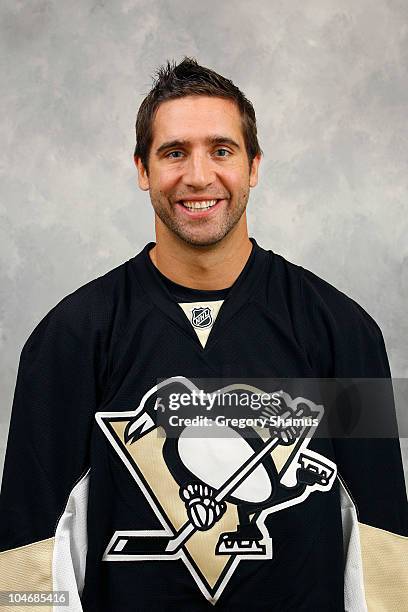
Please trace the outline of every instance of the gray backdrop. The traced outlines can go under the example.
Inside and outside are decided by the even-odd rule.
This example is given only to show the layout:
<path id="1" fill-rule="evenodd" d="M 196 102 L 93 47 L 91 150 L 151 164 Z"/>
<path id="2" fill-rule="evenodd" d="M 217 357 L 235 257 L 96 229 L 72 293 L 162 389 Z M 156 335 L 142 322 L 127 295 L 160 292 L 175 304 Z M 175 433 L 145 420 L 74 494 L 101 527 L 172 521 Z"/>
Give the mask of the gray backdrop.
<path id="1" fill-rule="evenodd" d="M 383 331 L 394 377 L 407 377 L 408 207 L 408 134 L 407 119 L 408 79 L 408 3 L 404 0 L 258 1 L 189 1 L 85 0 L 69 2 L 38 0 L 3 0 L 0 9 L 0 58 L 2 70 L 1 159 L 1 360 L 0 461 L 2 465 L 18 361 L 22 345 L 36 324 L 62 297 L 136 254 L 154 236 L 152 210 L 148 195 L 138 189 L 132 157 L 135 119 L 138 106 L 150 88 L 152 71 L 166 60 L 190 55 L 232 79 L 254 103 L 258 118 L 260 142 L 265 154 L 260 171 L 260 184 L 251 193 L 248 211 L 250 232 L 260 244 L 315 272 L 358 301 L 377 320 Z M 403 401 L 398 407 L 400 417 L 406 414 Z"/>

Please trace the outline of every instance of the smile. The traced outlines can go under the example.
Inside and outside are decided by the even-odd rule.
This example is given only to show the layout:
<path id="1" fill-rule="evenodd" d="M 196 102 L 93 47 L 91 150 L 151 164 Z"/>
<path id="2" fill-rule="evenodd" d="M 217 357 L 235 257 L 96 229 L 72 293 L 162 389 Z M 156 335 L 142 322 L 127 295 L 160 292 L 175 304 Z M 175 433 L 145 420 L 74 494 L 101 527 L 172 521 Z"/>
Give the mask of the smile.
<path id="1" fill-rule="evenodd" d="M 192 201 L 184 201 L 178 202 L 190 210 L 205 210 L 210 208 L 216 205 L 219 200 L 215 199 L 214 200 Z"/>

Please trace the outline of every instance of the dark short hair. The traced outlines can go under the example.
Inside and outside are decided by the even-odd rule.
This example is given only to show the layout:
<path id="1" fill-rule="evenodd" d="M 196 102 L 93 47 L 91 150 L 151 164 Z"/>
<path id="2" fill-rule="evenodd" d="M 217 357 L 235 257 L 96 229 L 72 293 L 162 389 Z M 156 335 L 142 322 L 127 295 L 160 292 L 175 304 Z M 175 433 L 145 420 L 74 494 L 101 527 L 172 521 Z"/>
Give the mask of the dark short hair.
<path id="1" fill-rule="evenodd" d="M 139 108 L 136 121 L 136 144 L 134 155 L 140 157 L 144 167 L 148 173 L 148 162 L 153 136 L 153 121 L 158 108 L 164 101 L 170 100 L 192 95 L 221 97 L 235 102 L 241 115 L 243 134 L 250 167 L 255 156 L 263 153 L 258 143 L 255 111 L 253 105 L 233 82 L 210 69 L 199 65 L 195 59 L 185 56 L 179 64 L 168 61 L 156 71 L 151 90 L 142 102 Z"/>

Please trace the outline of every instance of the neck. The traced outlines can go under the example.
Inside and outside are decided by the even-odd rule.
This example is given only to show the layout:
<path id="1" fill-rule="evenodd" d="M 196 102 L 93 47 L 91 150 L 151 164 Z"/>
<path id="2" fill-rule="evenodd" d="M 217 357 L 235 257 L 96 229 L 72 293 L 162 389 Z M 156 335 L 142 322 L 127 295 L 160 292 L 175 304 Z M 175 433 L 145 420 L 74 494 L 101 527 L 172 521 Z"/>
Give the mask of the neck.
<path id="1" fill-rule="evenodd" d="M 162 274 L 181 285 L 192 288 L 205 290 L 224 289 L 232 285 L 244 267 L 251 253 L 252 245 L 247 232 L 246 221 L 244 218 L 244 223 L 239 223 L 219 242 L 213 245 L 202 247 L 196 247 L 185 242 L 168 229 L 165 236 L 159 231 L 156 224 L 156 245 L 149 253 L 152 261 Z"/>

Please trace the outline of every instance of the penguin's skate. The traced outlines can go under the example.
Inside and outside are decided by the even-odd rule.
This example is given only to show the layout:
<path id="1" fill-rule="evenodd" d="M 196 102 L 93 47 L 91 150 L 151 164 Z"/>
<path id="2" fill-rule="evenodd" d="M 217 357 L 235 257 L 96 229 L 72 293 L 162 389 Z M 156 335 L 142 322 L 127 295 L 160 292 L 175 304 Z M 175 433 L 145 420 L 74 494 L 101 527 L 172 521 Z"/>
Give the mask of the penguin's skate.
<path id="1" fill-rule="evenodd" d="M 247 524 L 237 526 L 237 531 L 221 534 L 216 547 L 216 554 L 257 554 L 266 554 L 266 546 L 262 544 L 263 536 L 256 524 L 249 523 Z"/>

